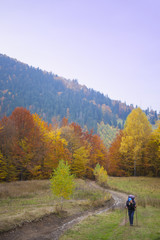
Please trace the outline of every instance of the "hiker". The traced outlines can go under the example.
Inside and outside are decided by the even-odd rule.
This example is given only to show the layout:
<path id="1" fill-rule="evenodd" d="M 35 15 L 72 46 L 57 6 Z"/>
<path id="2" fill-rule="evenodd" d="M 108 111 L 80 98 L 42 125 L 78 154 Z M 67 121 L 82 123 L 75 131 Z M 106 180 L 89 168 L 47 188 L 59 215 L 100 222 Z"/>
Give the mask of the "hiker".
<path id="1" fill-rule="evenodd" d="M 128 208 L 128 213 L 130 224 L 130 226 L 134 226 L 133 225 L 134 212 L 136 208 L 136 203 L 134 198 L 136 198 L 132 195 L 130 195 L 129 194 L 128 199 L 126 203 L 126 208 Z"/>

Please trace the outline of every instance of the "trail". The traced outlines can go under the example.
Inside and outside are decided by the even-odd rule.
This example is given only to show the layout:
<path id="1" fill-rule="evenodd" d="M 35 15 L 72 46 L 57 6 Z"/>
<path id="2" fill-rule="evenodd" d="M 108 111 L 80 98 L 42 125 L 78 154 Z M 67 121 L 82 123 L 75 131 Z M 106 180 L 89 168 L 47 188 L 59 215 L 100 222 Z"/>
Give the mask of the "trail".
<path id="1" fill-rule="evenodd" d="M 95 187 L 96 188 L 100 188 L 112 194 L 112 200 L 108 202 L 108 203 L 105 207 L 101 208 L 97 209 L 99 210 L 88 211 L 67 217 L 61 218 L 54 214 L 52 214 L 48 216 L 37 222 L 33 222 L 31 223 L 25 224 L 21 227 L 17 227 L 17 228 L 9 232 L 0 234 L 0 240 L 58 240 L 61 235 L 68 229 L 72 227 L 74 225 L 82 221 L 88 217 L 94 215 L 103 213 L 116 208 L 124 208 L 126 199 L 127 199 L 127 195 L 123 193 L 107 189 L 105 189 L 99 186 L 94 182 L 89 182 L 90 185 Z"/>

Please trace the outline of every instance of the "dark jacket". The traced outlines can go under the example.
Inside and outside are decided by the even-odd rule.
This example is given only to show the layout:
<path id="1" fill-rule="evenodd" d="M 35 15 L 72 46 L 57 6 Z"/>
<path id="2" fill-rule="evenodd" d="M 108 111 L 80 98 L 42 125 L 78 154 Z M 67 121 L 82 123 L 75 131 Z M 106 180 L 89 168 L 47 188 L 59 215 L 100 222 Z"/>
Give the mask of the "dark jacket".
<path id="1" fill-rule="evenodd" d="M 132 202 L 127 201 L 126 204 L 127 207 L 129 211 L 135 211 L 136 205 L 136 203 L 133 199 Z"/>

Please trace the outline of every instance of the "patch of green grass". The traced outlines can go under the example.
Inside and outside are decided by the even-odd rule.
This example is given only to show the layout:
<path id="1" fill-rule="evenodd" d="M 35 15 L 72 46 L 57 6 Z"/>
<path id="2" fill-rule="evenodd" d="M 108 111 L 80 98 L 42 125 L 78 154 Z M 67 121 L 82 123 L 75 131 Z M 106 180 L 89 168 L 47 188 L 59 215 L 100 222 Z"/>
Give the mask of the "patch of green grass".
<path id="1" fill-rule="evenodd" d="M 159 219 L 160 213 L 160 209 L 152 207 L 144 208 L 139 206 L 138 213 L 138 226 L 130 227 L 127 222 L 127 225 L 123 224 L 125 219 L 125 213 L 124 209 L 123 211 L 117 210 L 108 214 L 103 214 L 90 217 L 81 223 L 77 224 L 73 229 L 67 231 L 60 239 L 61 240 L 115 240 L 113 239 L 120 240 L 156 240 L 160 239 L 160 223 Z M 136 223 L 136 214 L 134 222 Z"/>
<path id="2" fill-rule="evenodd" d="M 150 206 L 160 207 L 160 178 L 139 177 L 138 177 L 109 177 L 107 182 L 109 187 L 112 189 L 117 190 L 128 193 L 129 194 L 134 194 L 136 197 L 137 195 L 137 201 L 141 206 L 152 205 Z"/>
<path id="3" fill-rule="evenodd" d="M 111 236 L 113 229 L 114 228 L 118 227 L 119 221 L 119 214 L 110 214 L 106 215 L 102 214 L 104 215 L 98 215 L 92 216 L 88 218 L 81 223 L 77 225 L 72 229 L 67 231 L 65 235 L 59 239 L 64 240 L 68 240 L 72 239 L 81 240 L 86 240 L 103 239 L 107 239 L 107 237 Z"/>
<path id="4" fill-rule="evenodd" d="M 60 239 L 63 240 L 99 240 L 103 239 L 108 240 L 125 240 L 160 240 L 160 183 L 160 178 L 132 177 L 120 177 L 109 177 L 108 182 L 109 187 L 116 190 L 136 195 L 136 201 L 138 201 L 138 205 L 137 210 L 134 217 L 134 224 L 136 224 L 136 214 L 137 212 L 138 226 L 130 227 L 128 222 L 125 227 L 125 216 L 126 212 L 124 211 L 117 210 L 108 214 L 103 214 L 95 216 L 88 218 L 84 221 L 76 226 L 72 229 L 67 231 Z M 140 208 L 140 205 L 145 206 Z"/>
<path id="5" fill-rule="evenodd" d="M 79 179 L 77 180 L 76 181 L 76 190 L 73 194 L 72 198 L 76 200 L 81 199 L 89 199 L 91 201 L 96 201 L 102 199 L 106 198 L 105 199 L 107 200 L 111 198 L 111 195 L 105 191 L 102 190 L 94 187 L 91 184 L 88 188 L 87 180 L 85 184 L 84 185 L 84 180 Z"/>

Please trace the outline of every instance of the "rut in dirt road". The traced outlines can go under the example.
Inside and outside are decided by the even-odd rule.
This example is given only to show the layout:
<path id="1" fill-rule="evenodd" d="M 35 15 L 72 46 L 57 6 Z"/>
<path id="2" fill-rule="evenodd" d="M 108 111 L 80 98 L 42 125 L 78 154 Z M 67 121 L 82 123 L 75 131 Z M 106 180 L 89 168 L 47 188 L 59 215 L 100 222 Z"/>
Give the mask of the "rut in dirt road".
<path id="1" fill-rule="evenodd" d="M 21 227 L 19 227 L 9 232 L 0 234 L 0 240 L 58 240 L 61 235 L 68 229 L 87 218 L 89 216 L 109 211 L 110 209 L 119 208 L 124 208 L 127 195 L 119 192 L 106 189 L 104 189 L 96 184 L 95 182 L 90 182 L 91 185 L 97 188 L 100 188 L 112 194 L 112 199 L 108 202 L 106 206 L 97 210 L 92 211 L 88 211 L 67 217 L 61 218 L 54 214 L 49 215 L 51 216 L 44 217 L 41 221 L 29 223 L 30 224 L 25 224 Z"/>

